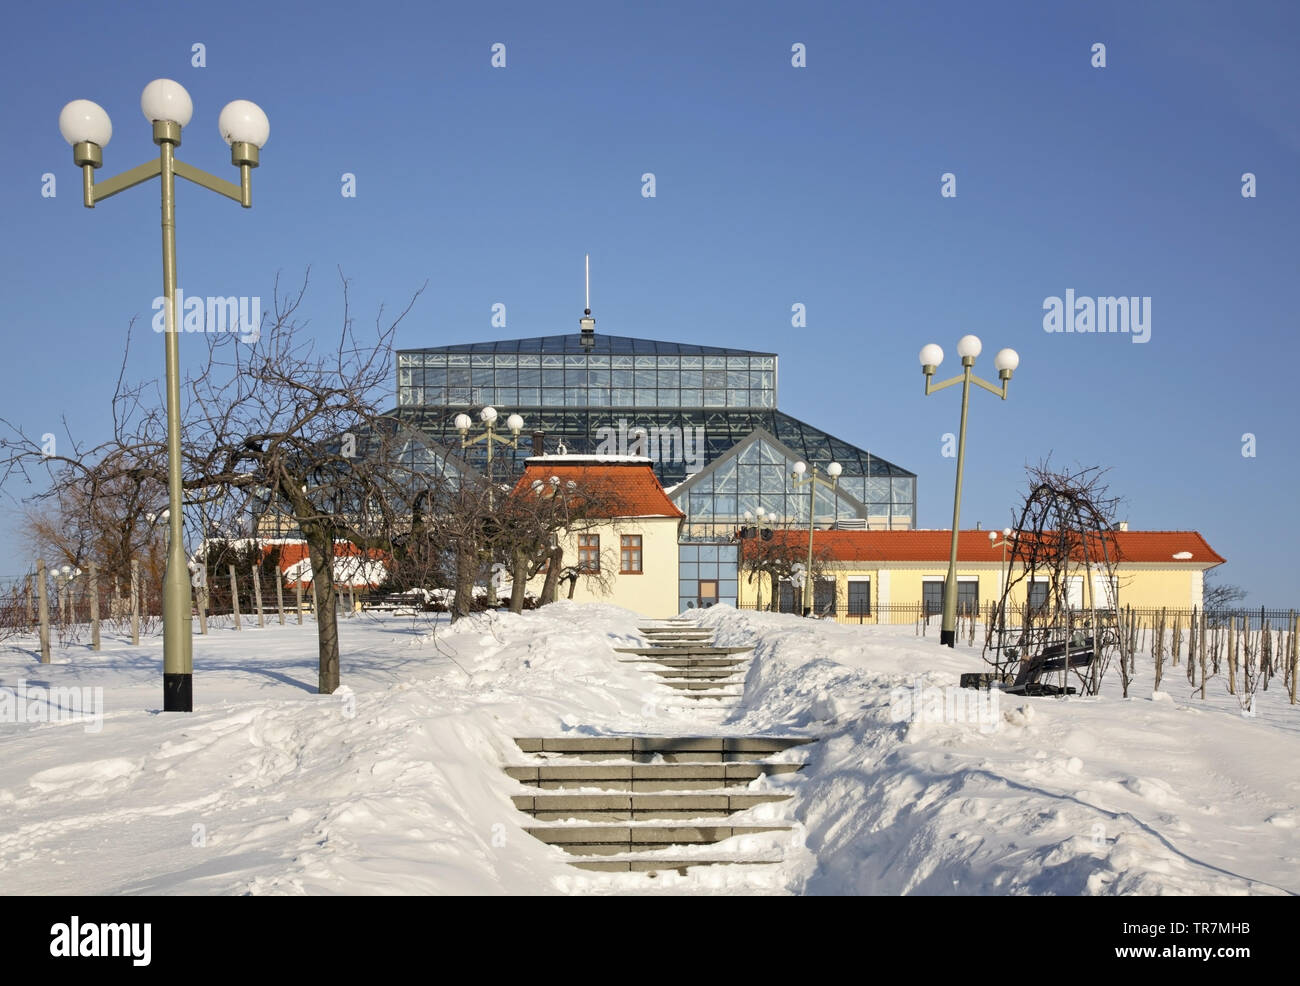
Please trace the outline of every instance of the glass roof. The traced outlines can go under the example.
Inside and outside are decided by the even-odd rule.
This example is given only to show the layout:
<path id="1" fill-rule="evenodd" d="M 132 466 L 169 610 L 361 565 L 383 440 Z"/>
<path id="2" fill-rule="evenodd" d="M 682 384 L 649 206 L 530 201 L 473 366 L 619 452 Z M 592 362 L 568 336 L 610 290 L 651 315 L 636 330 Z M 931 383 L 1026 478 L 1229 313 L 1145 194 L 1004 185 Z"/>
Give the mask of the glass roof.
<path id="1" fill-rule="evenodd" d="M 398 353 L 538 353 L 678 355 L 776 355 L 772 353 L 690 344 L 595 333 L 592 348 L 583 347 L 579 332 L 575 331 L 567 334 L 528 338 L 478 342 L 448 346 L 398 350 Z"/>
<path id="2" fill-rule="evenodd" d="M 843 467 L 844 477 L 916 479 L 914 473 L 776 409 L 602 408 L 498 407 L 500 414 L 519 413 L 526 422 L 516 450 L 498 445 L 495 455 L 500 459 L 512 459 L 516 472 L 522 473 L 524 459 L 532 453 L 531 432 L 540 431 L 545 433 L 545 451 L 553 454 L 561 441 L 571 453 L 625 454 L 637 439 L 634 429 L 645 429 L 657 448 L 650 451 L 662 485 L 672 486 L 714 462 L 757 429 L 764 429 L 805 461 L 821 464 L 837 460 Z M 407 406 L 389 412 L 435 441 L 457 449 L 461 441 L 452 421 L 461 408 Z M 462 454 L 475 467 L 484 453 L 481 445 Z"/>

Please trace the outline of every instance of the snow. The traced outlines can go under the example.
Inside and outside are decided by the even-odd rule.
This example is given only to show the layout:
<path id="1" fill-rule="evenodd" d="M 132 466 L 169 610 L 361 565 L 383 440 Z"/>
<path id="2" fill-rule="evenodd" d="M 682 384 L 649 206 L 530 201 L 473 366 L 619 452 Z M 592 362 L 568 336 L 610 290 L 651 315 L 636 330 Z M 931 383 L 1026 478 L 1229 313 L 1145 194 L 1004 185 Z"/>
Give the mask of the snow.
<path id="1" fill-rule="evenodd" d="M 633 664 L 617 663 L 612 647 L 639 644 L 637 615 L 608 605 L 560 602 L 521 615 L 485 613 L 449 625 L 444 614 L 354 616 L 341 621 L 343 688 L 333 696 L 316 695 L 315 624 L 218 629 L 194 638 L 194 714 L 161 714 L 161 640 L 147 637 L 138 648 L 107 633 L 99 654 L 79 644 L 55 647 L 50 666 L 34 661 L 32 639 L 17 638 L 0 655 L 0 690 L 26 688 L 24 703 L 0 704 L 0 879 L 10 894 L 666 893 L 1216 894 L 1300 892 L 1299 813 L 1300 713 L 1276 686 L 1257 696 L 1257 716 L 1247 719 L 1217 680 L 1205 705 L 1167 668 L 1163 692 L 1151 697 L 1149 666 L 1124 700 L 1112 681 L 1098 698 L 1000 699 L 997 708 L 952 706 L 947 689 L 962 671 L 979 670 L 978 649 L 941 647 L 907 627 L 861 627 L 718 607 L 693 615 L 725 645 L 756 644 L 743 696 L 734 708 L 681 700 Z M 512 737 L 605 734 L 806 734 L 822 741 L 778 755 L 810 762 L 800 774 L 760 778 L 754 788 L 793 792 L 793 800 L 751 808 L 737 822 L 793 824 L 793 833 L 733 840 L 758 857 L 785 856 L 779 865 L 693 868 L 686 876 L 588 873 L 568 866 L 565 854 L 528 836 L 509 796 L 521 790 L 500 766 L 524 760 Z M 49 707 L 69 694 L 102 695 L 101 718 L 92 723 Z"/>
<path id="2" fill-rule="evenodd" d="M 387 567 L 381 561 L 365 560 L 358 556 L 336 556 L 333 561 L 333 580 L 337 587 L 372 587 L 380 585 L 388 578 Z M 305 558 L 284 568 L 283 576 L 287 584 L 292 585 L 299 582 L 308 587 L 313 581 L 312 565 L 310 558 Z"/>

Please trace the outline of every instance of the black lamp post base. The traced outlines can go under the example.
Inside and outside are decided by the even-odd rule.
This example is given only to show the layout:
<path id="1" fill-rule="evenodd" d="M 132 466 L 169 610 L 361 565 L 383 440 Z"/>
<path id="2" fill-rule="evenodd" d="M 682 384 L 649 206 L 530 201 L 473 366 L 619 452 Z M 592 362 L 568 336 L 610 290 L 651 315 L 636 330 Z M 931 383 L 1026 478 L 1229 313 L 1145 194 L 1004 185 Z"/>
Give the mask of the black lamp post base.
<path id="1" fill-rule="evenodd" d="M 956 630 L 941 630 L 939 642 L 941 646 L 947 646 L 951 648 L 955 647 L 956 635 Z"/>
<path id="2" fill-rule="evenodd" d="M 192 674 L 172 674 L 164 673 L 164 712 L 192 712 Z"/>

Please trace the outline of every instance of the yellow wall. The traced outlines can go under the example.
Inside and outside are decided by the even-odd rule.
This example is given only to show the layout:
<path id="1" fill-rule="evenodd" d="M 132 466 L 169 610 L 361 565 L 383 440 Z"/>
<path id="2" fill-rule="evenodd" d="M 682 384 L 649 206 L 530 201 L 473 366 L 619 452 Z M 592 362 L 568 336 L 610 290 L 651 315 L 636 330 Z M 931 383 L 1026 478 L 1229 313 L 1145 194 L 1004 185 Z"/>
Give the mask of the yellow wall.
<path id="1" fill-rule="evenodd" d="M 601 564 L 605 585 L 595 577 L 583 576 L 578 579 L 573 598 L 576 602 L 603 602 L 623 607 L 653 618 L 666 618 L 676 615 L 678 602 L 678 520 L 674 518 L 631 518 L 606 523 L 581 532 L 600 536 Z M 642 574 L 620 574 L 621 536 L 625 534 L 642 536 Z M 578 536 L 572 532 L 561 535 L 564 552 L 563 565 L 576 564 L 578 557 Z M 529 582 L 529 592 L 540 594 L 545 578 L 540 575 Z M 567 598 L 568 585 L 565 581 L 558 589 L 557 598 Z"/>
<path id="2" fill-rule="evenodd" d="M 1118 565 L 1118 605 L 1139 608 L 1189 608 L 1202 606 L 1203 570 L 1195 566 L 1170 564 L 1128 564 Z M 834 574 L 837 582 L 837 607 L 842 610 L 847 607 L 849 577 L 870 577 L 872 610 L 882 605 L 916 605 L 923 599 L 923 583 L 929 578 L 944 578 L 947 572 L 947 563 L 854 563 L 837 562 L 828 564 L 826 575 Z M 958 566 L 958 579 L 974 577 L 979 581 L 978 597 L 981 608 L 1001 597 L 1002 566 L 973 563 Z M 771 581 L 765 576 L 756 576 L 753 582 L 749 581 L 749 573 L 741 572 L 739 588 L 739 601 L 742 606 L 753 606 L 759 598 L 760 579 L 762 605 L 767 609 L 772 599 Z M 1013 588 L 1012 599 L 1014 605 L 1023 605 L 1027 588 L 1023 580 Z M 1070 574 L 1083 577 L 1083 605 L 1088 606 L 1090 592 L 1084 570 L 1080 567 Z M 1096 590 L 1099 609 L 1103 604 L 1100 590 Z"/>

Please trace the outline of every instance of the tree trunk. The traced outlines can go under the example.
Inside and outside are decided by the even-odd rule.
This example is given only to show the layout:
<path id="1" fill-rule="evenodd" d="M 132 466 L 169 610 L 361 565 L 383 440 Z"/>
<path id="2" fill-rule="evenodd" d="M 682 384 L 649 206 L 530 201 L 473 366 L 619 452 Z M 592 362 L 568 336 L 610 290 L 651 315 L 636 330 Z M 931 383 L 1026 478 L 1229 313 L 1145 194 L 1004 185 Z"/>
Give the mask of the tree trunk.
<path id="1" fill-rule="evenodd" d="M 511 575 L 512 579 L 512 587 L 509 608 L 512 613 L 522 613 L 526 597 L 527 583 L 527 576 L 529 565 L 527 556 L 522 552 L 514 552 Z"/>
<path id="2" fill-rule="evenodd" d="M 563 548 L 557 546 L 550 550 L 548 560 L 548 567 L 543 587 L 539 601 L 539 606 L 555 602 L 563 554 Z"/>
<path id="3" fill-rule="evenodd" d="M 333 578 L 333 558 L 334 546 L 330 534 L 316 529 L 309 531 L 304 528 L 303 533 L 307 542 L 312 566 L 313 586 L 317 603 L 318 651 L 319 656 L 318 689 L 319 694 L 333 694 L 340 685 L 340 670 L 336 594 Z"/>
<path id="4" fill-rule="evenodd" d="M 452 612 L 452 621 L 470 615 L 473 607 L 473 593 L 477 571 L 477 554 L 471 545 L 463 547 L 458 547 L 456 555 L 456 574 L 455 597 Z"/>

